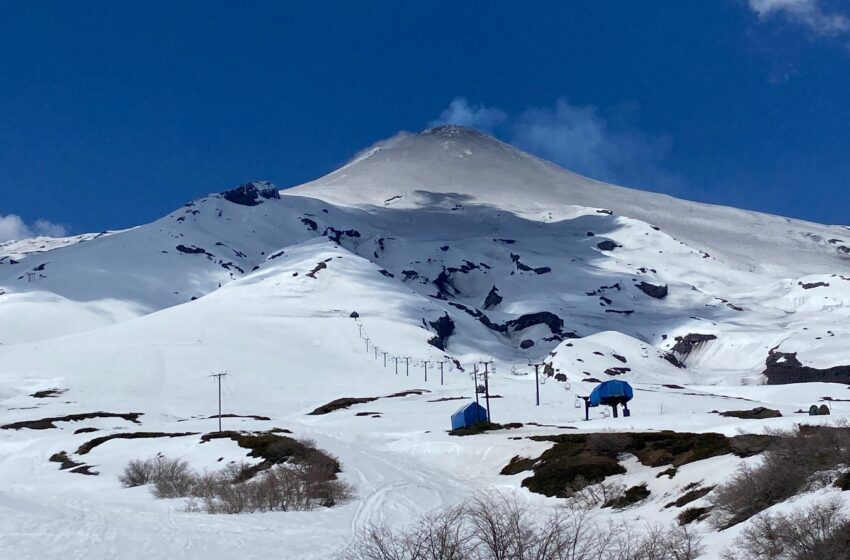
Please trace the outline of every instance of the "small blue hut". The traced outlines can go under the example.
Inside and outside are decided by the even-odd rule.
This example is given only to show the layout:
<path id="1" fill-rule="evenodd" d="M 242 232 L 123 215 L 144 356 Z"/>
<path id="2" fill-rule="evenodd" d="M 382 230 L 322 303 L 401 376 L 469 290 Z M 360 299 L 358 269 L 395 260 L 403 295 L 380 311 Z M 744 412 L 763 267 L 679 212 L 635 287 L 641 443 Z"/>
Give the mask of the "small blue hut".
<path id="1" fill-rule="evenodd" d="M 473 426 L 479 423 L 488 421 L 486 409 L 476 402 L 470 402 L 459 409 L 451 415 L 451 424 L 452 430 Z"/>

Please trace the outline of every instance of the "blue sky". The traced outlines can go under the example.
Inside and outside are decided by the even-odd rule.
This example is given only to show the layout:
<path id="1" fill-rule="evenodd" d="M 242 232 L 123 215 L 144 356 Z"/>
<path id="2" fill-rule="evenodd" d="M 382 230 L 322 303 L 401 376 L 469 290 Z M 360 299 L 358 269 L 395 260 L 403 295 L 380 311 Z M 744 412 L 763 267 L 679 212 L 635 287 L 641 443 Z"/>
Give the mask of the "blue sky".
<path id="1" fill-rule="evenodd" d="M 23 2 L 0 0 L 0 239 L 34 233 L 75 233 L 125 227 L 154 220 L 186 201 L 254 179 L 270 179 L 283 188 L 325 174 L 368 145 L 401 130 L 418 131 L 437 121 L 469 123 L 572 169 L 594 177 L 700 201 L 737 206 L 828 223 L 848 223 L 850 165 L 850 7 L 844 0 L 610 0 L 551 2 L 321 2 Z"/>

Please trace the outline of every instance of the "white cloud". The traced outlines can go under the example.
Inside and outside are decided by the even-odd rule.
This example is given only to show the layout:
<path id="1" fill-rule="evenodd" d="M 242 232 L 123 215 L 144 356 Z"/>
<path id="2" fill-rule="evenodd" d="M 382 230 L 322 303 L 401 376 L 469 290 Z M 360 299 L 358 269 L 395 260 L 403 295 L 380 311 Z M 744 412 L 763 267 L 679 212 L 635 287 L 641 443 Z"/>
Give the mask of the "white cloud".
<path id="1" fill-rule="evenodd" d="M 65 226 L 42 219 L 38 219 L 31 225 L 26 224 L 21 217 L 13 214 L 4 215 L 0 214 L 0 241 L 17 240 L 38 236 L 59 237 L 67 235 L 67 231 Z"/>
<path id="2" fill-rule="evenodd" d="M 457 97 L 449 103 L 449 107 L 442 111 L 438 119 L 431 122 L 429 126 L 437 126 L 451 124 L 470 127 L 487 132 L 492 132 L 496 126 L 501 124 L 507 120 L 507 114 L 502 110 L 495 108 L 490 108 L 479 105 L 470 105 L 464 97 Z"/>
<path id="3" fill-rule="evenodd" d="M 573 105 L 567 99 L 559 99 L 553 106 L 529 108 L 517 115 L 510 115 L 498 108 L 470 105 L 462 98 L 456 98 L 433 124 L 458 124 L 473 127 L 496 135 L 507 142 L 577 173 L 597 179 L 626 185 L 663 188 L 669 191 L 681 188 L 683 184 L 675 175 L 664 168 L 663 161 L 670 152 L 672 143 L 668 137 L 646 134 L 627 124 L 627 118 L 617 118 L 615 123 L 604 117 L 597 107 Z"/>
<path id="4" fill-rule="evenodd" d="M 832 36 L 850 33 L 850 18 L 844 15 L 835 13 L 827 13 L 822 7 L 820 0 L 748 0 L 749 6 L 758 16 L 762 20 L 775 16 L 783 16 L 788 20 L 805 26 L 817 35 Z"/>

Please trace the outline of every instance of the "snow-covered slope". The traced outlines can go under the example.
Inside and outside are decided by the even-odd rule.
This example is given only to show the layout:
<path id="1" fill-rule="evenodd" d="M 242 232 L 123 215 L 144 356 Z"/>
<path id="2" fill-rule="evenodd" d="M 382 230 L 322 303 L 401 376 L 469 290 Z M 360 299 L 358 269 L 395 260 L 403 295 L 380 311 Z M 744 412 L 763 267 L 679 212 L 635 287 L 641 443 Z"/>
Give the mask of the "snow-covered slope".
<path id="1" fill-rule="evenodd" d="M 834 416 L 850 416 L 849 381 L 850 230 L 696 203 L 599 183 L 570 173 L 467 128 L 443 127 L 382 142 L 339 170 L 314 182 L 279 192 L 270 183 L 256 182 L 194 201 L 155 222 L 128 230 L 53 242 L 39 239 L 0 246 L 0 424 L 98 411 L 143 413 L 140 427 L 125 421 L 100 418 L 44 430 L 0 429 L 0 477 L 10 485 L 0 492 L 0 543 L 22 558 L 58 557 L 69 541 L 92 557 L 167 557 L 179 551 L 187 557 L 267 556 L 283 542 L 297 543 L 292 558 L 327 558 L 368 522 L 383 519 L 401 523 L 483 487 L 505 487 L 542 508 L 555 502 L 519 489 L 522 477 L 498 475 L 511 457 L 541 451 L 547 445 L 522 438 L 565 429 L 754 431 L 814 420 L 794 413 L 828 396 Z M 161 452 L 184 457 L 200 468 L 218 468 L 219 458 L 245 459 L 237 445 L 203 444 L 195 437 L 108 442 L 84 459 L 100 476 L 87 477 L 59 470 L 48 458 L 92 439 L 80 426 L 104 432 L 202 432 L 214 429 L 215 388 L 208 375 L 226 369 L 225 412 L 270 417 L 228 419 L 234 429 L 288 428 L 338 455 L 359 496 L 352 504 L 317 512 L 255 515 L 216 519 L 181 511 L 181 504 L 156 502 L 144 489 L 122 490 L 116 478 L 127 461 Z M 479 360 L 491 360 L 494 420 L 527 424 L 521 430 L 459 439 L 446 435 L 449 414 L 474 393 L 470 371 Z M 735 468 L 737 457 L 687 467 L 675 482 L 663 483 L 637 464 L 626 477 L 649 477 L 656 498 L 627 513 L 667 522 L 677 514 L 662 505 L 694 479 L 717 484 Z M 630 419 L 614 420 L 597 409 L 585 424 L 579 398 L 607 379 L 626 379 L 638 388 Z M 761 421 L 720 417 L 712 411 L 756 406 L 777 408 L 785 417 Z M 323 416 L 310 416 L 312 409 L 340 397 L 382 397 L 375 401 Z M 533 363 L 542 363 L 541 406 L 535 407 Z M 31 396 L 51 387 L 65 391 L 47 399 Z M 410 388 L 429 392 L 386 398 Z"/>

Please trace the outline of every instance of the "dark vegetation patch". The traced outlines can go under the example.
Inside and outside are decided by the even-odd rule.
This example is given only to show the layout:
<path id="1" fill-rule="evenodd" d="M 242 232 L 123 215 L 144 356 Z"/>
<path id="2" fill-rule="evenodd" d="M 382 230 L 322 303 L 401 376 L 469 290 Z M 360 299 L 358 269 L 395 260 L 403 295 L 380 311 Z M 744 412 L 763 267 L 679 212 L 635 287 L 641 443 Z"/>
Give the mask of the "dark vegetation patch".
<path id="1" fill-rule="evenodd" d="M 520 428 L 524 425 L 521 423 L 514 423 L 502 424 L 487 422 L 480 422 L 471 426 L 448 431 L 448 434 L 454 436 L 464 436 L 477 435 L 485 432 L 508 429 L 515 429 Z"/>
<path id="2" fill-rule="evenodd" d="M 662 299 L 666 297 L 669 293 L 669 289 L 667 285 L 660 285 L 662 286 L 651 284 L 643 281 L 635 286 L 639 289 L 644 293 L 649 296 L 656 299 Z"/>
<path id="3" fill-rule="evenodd" d="M 365 411 L 363 412 L 357 412 L 354 416 L 361 417 L 367 416 L 376 417 L 380 417 L 382 413 L 376 412 Z"/>
<path id="4" fill-rule="evenodd" d="M 529 438 L 535 441 L 547 441 L 555 444 L 533 462 L 533 474 L 522 482 L 523 486 L 534 492 L 551 497 L 568 497 L 577 482 L 592 484 L 604 481 L 607 477 L 627 472 L 618 460 L 621 454 L 634 454 L 643 465 L 654 467 L 669 465 L 675 467 L 724 454 L 734 454 L 740 457 L 747 457 L 763 452 L 775 438 L 767 435 L 741 435 L 730 437 L 715 433 L 694 433 L 662 431 L 646 433 L 619 433 L 565 434 L 549 436 L 533 436 Z"/>
<path id="5" fill-rule="evenodd" d="M 613 498 L 602 505 L 603 508 L 611 507 L 617 509 L 623 509 L 641 501 L 649 497 L 650 493 L 645 483 L 640 485 L 632 486 L 620 495 Z"/>
<path id="6" fill-rule="evenodd" d="M 444 397 L 426 401 L 431 403 L 438 402 L 442 402 L 458 400 L 462 400 L 467 398 L 469 397 L 460 396 L 456 397 Z"/>
<path id="7" fill-rule="evenodd" d="M 37 398 L 52 398 L 57 397 L 67 391 L 67 389 L 59 389 L 54 388 L 50 389 L 37 391 L 29 395 L 30 397 Z"/>
<path id="8" fill-rule="evenodd" d="M 408 390 L 380 397 L 344 398 L 337 399 L 319 407 L 307 414 L 310 415 L 323 415 L 333 412 L 337 410 L 346 409 L 354 405 L 372 402 L 382 398 L 398 398 L 413 395 L 420 395 L 426 392 L 426 390 Z"/>
<path id="9" fill-rule="evenodd" d="M 850 383 L 850 365 L 841 365 L 823 369 L 819 369 L 802 365 L 797 357 L 797 352 L 788 353 L 779 351 L 773 347 L 767 357 L 763 373 L 767 378 L 768 384 L 772 385 L 811 382 L 826 382 L 846 384 Z"/>
<path id="10" fill-rule="evenodd" d="M 691 507 L 683 510 L 677 517 L 677 523 L 681 526 L 687 525 L 694 522 L 703 520 L 707 518 L 711 511 L 711 507 Z"/>
<path id="11" fill-rule="evenodd" d="M 780 411 L 763 407 L 757 407 L 749 410 L 729 411 L 719 412 L 720 416 L 727 417 L 732 417 L 742 419 L 764 419 L 781 417 L 782 415 Z"/>
<path id="12" fill-rule="evenodd" d="M 27 421 L 21 421 L 0 426 L 0 429 L 20 429 L 24 428 L 40 430 L 56 428 L 55 422 L 73 422 L 97 418 L 120 418 L 134 423 L 139 424 L 138 419 L 143 413 L 120 413 L 94 412 L 90 413 L 71 414 L 59 417 L 53 417 Z"/>
<path id="13" fill-rule="evenodd" d="M 524 457 L 514 456 L 510 461 L 500 472 L 501 475 L 512 475 L 527 471 L 532 469 L 536 461 L 535 459 Z"/>
<path id="14" fill-rule="evenodd" d="M 83 427 L 85 428 L 80 428 L 74 431 L 73 433 L 75 434 L 90 433 L 94 432 L 99 431 L 98 428 L 90 427 Z"/>
<path id="15" fill-rule="evenodd" d="M 238 483 L 252 478 L 258 472 L 268 469 L 274 465 L 286 463 L 309 464 L 320 467 L 322 471 L 335 478 L 337 473 L 341 472 L 340 464 L 337 459 L 318 449 L 312 443 L 271 432 L 247 432 L 226 431 L 204 434 L 201 438 L 202 443 L 217 439 L 229 439 L 236 442 L 241 447 L 249 450 L 248 457 L 262 459 L 261 463 L 245 467 L 241 472 Z"/>
<path id="16" fill-rule="evenodd" d="M 834 485 L 843 491 L 850 491 L 850 471 L 845 472 L 837 478 Z"/>
<path id="17" fill-rule="evenodd" d="M 50 456 L 48 460 L 51 462 L 60 463 L 60 470 L 67 470 L 84 465 L 71 459 L 65 451 L 61 451 Z"/>
<path id="18" fill-rule="evenodd" d="M 214 415 L 207 417 L 207 419 L 226 418 L 247 418 L 256 420 L 261 421 L 269 421 L 272 419 L 266 416 L 254 415 L 242 415 L 230 413 L 227 413 L 219 415 Z"/>
<path id="19" fill-rule="evenodd" d="M 669 479 L 673 479 L 678 471 L 678 467 L 670 467 L 660 472 L 656 476 L 656 478 L 660 478 L 663 476 L 668 476 Z"/>
<path id="20" fill-rule="evenodd" d="M 688 491 L 676 500 L 665 505 L 664 508 L 681 507 L 705 496 L 713 490 L 715 486 L 710 486 L 708 487 L 701 487 L 692 489 Z"/>
<path id="21" fill-rule="evenodd" d="M 79 447 L 76 452 L 77 455 L 84 455 L 88 453 L 96 447 L 114 439 L 142 439 L 165 438 L 184 437 L 186 436 L 197 435 L 197 432 L 179 432 L 175 433 L 155 432 L 122 432 L 95 438 L 86 442 Z"/>

